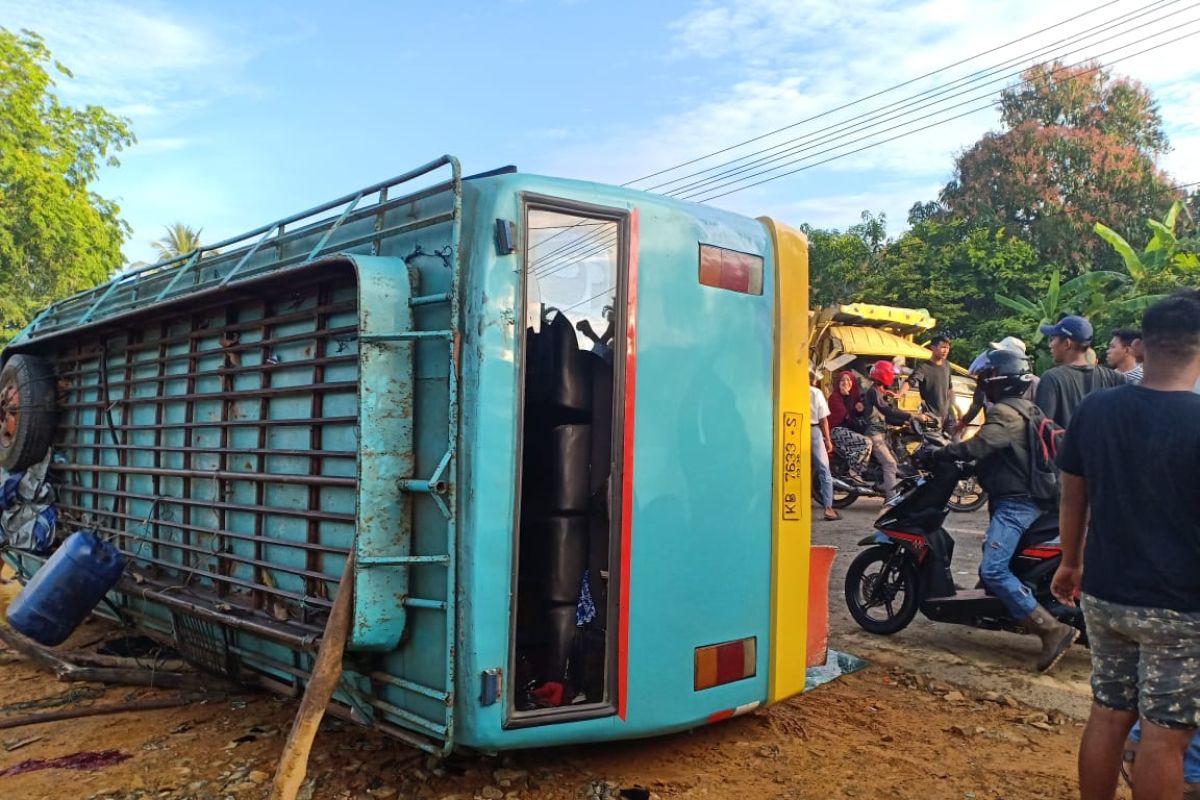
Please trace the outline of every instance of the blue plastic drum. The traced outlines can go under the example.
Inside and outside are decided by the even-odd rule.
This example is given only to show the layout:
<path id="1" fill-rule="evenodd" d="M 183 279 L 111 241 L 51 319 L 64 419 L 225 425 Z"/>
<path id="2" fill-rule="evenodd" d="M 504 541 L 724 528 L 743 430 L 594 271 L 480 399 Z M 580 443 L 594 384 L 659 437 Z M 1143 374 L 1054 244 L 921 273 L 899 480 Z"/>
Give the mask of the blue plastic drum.
<path id="1" fill-rule="evenodd" d="M 20 592 L 7 609 L 7 619 L 14 629 L 45 646 L 56 646 L 65 640 L 114 586 L 123 572 L 126 560 L 117 548 L 90 531 L 79 531 L 68 537 Z"/>

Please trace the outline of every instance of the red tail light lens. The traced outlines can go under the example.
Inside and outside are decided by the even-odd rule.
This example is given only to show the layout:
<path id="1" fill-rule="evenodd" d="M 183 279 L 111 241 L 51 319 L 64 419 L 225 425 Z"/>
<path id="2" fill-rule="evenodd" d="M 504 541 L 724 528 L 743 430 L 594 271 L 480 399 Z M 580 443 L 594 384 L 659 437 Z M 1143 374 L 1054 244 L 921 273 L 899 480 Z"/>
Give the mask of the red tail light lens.
<path id="1" fill-rule="evenodd" d="M 695 649 L 695 665 L 694 688 L 698 691 L 752 677 L 756 674 L 756 637 L 749 638 Z"/>
<path id="2" fill-rule="evenodd" d="M 701 243 L 699 253 L 699 282 L 704 285 L 736 292 L 761 296 L 763 289 L 763 270 L 764 262 L 762 256 L 735 251 Z"/>

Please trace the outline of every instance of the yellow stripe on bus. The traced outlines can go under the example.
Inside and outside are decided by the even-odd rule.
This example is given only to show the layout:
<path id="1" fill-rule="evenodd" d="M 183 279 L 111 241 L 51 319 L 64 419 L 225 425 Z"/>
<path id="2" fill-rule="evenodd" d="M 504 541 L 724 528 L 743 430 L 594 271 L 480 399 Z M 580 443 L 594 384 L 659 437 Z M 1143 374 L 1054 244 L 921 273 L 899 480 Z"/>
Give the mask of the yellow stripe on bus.
<path id="1" fill-rule="evenodd" d="M 769 660 L 769 702 L 775 702 L 802 692 L 805 686 L 809 564 L 811 528 L 811 446 L 808 368 L 808 242 L 802 233 L 765 217 L 760 219 L 772 235 L 775 260 L 775 425 L 772 546 L 772 591 Z"/>

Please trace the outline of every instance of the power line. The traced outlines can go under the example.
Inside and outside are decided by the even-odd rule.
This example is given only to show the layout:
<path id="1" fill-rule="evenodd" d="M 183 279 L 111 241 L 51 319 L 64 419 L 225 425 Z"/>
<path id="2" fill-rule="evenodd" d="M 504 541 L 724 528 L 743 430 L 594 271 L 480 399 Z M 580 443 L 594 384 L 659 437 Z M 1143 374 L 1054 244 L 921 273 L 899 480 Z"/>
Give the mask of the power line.
<path id="1" fill-rule="evenodd" d="M 804 136 L 778 144 L 764 150 L 742 156 L 720 165 L 708 168 L 652 187 L 657 188 L 675 183 L 688 177 L 702 175 L 713 170 L 749 159 L 759 154 L 788 147 L 785 151 L 744 164 L 734 169 L 679 187 L 667 193 L 672 196 L 681 196 L 685 199 L 697 199 L 699 203 L 713 198 L 700 196 L 716 189 L 732 186 L 739 182 L 766 174 L 773 170 L 799 163 L 839 149 L 853 143 L 864 141 L 870 137 L 861 137 L 848 141 L 842 141 L 835 147 L 827 148 L 799 159 L 792 159 L 769 169 L 757 171 L 752 175 L 743 175 L 753 167 L 776 162 L 826 143 L 843 134 L 863 131 L 908 116 L 912 116 L 915 112 L 928 109 L 969 93 L 972 82 L 978 86 L 995 84 L 1020 75 L 1024 69 L 987 81 L 983 79 L 1022 59 L 1034 56 L 1044 56 L 1065 42 L 1073 44 L 1090 39 L 1126 25 L 1131 18 L 1143 15 L 1147 10 L 1160 11 L 1182 0 L 1157 0 L 1148 4 L 1061 39 L 1051 45 L 1047 45 L 975 73 L 955 80 L 944 86 L 924 91 L 910 98 L 903 99 L 809 133 Z M 989 92 L 977 95 L 965 101 L 942 107 L 923 116 L 913 118 L 876 132 L 871 135 L 881 135 L 982 99 L 993 94 Z M 1195 4 L 1178 10 L 1117 33 L 1113 33 L 1095 42 L 1091 46 L 1122 37 L 1144 26 L 1157 23 L 1196 6 Z M 956 88 L 961 89 L 965 86 L 969 88 L 936 101 L 914 106 L 910 101 L 908 109 L 902 109 L 885 116 L 879 114 L 913 99 L 943 95 Z M 1087 15 L 1081 14 L 1050 27 L 955 63 L 965 63 L 978 57 L 1004 48 L 1018 42 Z M 591 254 L 577 242 L 564 250 L 546 256 L 557 255 L 565 259 L 557 262 L 565 266 L 575 261 L 567 256 L 582 255 L 586 257 Z M 1088 60 L 1110 54 L 1162 35 L 1164 31 L 1150 36 L 1129 42 L 1100 54 L 1090 56 Z M 802 121 L 718 151 L 716 153 L 726 152 L 751 142 L 768 137 L 780 131 L 801 124 L 807 120 Z M 1055 60 L 1081 52 L 1084 47 L 1052 54 Z M 590 239 L 585 238 L 579 241 L 596 243 L 604 233 L 596 230 Z M 866 100 L 892 90 L 888 89 L 861 99 Z M 736 175 L 744 176 L 735 180 L 720 181 L 721 178 L 731 178 Z M 1087 13 L 1091 13 L 1112 4 L 1108 2 Z M 673 167 L 653 174 L 663 174 L 678 168 Z M 793 142 L 802 142 L 808 139 L 807 144 L 787 146 Z M 907 85 L 922 78 L 916 78 L 896 86 Z M 950 66 L 927 74 L 936 74 L 954 66 Z M 957 115 L 942 121 L 949 122 L 963 115 Z M 817 116 L 824 116 L 839 109 L 832 109 Z M 876 115 L 876 120 L 868 121 L 871 114 Z M 985 110 L 985 106 L 975 110 Z M 862 152 L 860 148 L 852 152 Z M 829 159 L 819 163 L 828 163 Z M 862 101 L 854 101 L 853 105 Z"/>
<path id="2" fill-rule="evenodd" d="M 627 182 L 621 186 L 627 186 L 700 162 L 750 143 L 764 139 L 784 131 L 846 109 L 962 65 L 1064 25 L 1116 4 L 1119 0 L 1110 0 L 1091 9 L 1034 32 L 940 68 L 823 112 L 733 145 Z"/>
<path id="3" fill-rule="evenodd" d="M 714 180 L 708 181 L 709 185 L 706 190 L 690 193 L 687 197 L 697 197 L 696 202 L 706 202 L 772 181 L 829 163 L 835 160 L 859 153 L 864 151 L 932 128 L 979 112 L 995 105 L 995 101 L 991 101 L 986 104 L 956 115 L 935 121 L 921 127 L 899 133 L 884 139 L 870 143 L 858 148 L 844 152 L 834 154 L 827 158 L 784 172 L 766 177 L 762 180 L 746 183 L 753 178 L 775 172 L 779 169 L 806 161 L 820 155 L 842 149 L 847 145 L 861 141 L 917 123 L 980 99 L 982 95 L 970 100 L 940 109 L 919 117 L 900 123 L 882 131 L 850 141 L 845 141 L 836 146 L 811 155 L 789 161 L 772 168 L 761 171 L 757 173 L 721 183 L 717 186 L 718 181 Z M 572 264 L 586 259 L 610 247 L 616 242 L 616 237 L 610 241 L 606 239 L 592 238 L 589 243 L 589 237 L 596 237 L 600 232 L 593 232 L 582 237 L 571 246 L 571 252 L 562 254 L 553 269 L 546 270 L 544 263 L 538 274 L 543 276 L 559 271 Z M 1086 75 L 1120 62 L 1167 46 L 1197 35 L 1200 31 L 1194 31 L 1166 41 L 1110 61 L 1106 64 L 1099 64 L 1083 73 Z M 1200 20 L 1200 17 L 1186 22 L 1172 30 L 1158 33 L 1124 44 L 1098 55 L 1106 55 L 1126 49 L 1134 45 L 1160 37 L 1165 33 L 1173 32 L 1181 27 L 1193 24 Z M 718 151 L 702 158 L 686 162 L 681 166 L 705 159 L 717 154 L 729 151 L 750 142 L 757 141 L 779 132 L 803 123 L 808 119 L 777 130 Z M 832 109 L 817 116 L 823 116 L 841 109 L 878 96 L 901 86 L 908 85 L 922 78 L 916 78 L 859 100 L 836 109 Z M 1150 8 L 1158 6 L 1159 10 L 1179 0 L 1164 4 L 1163 0 L 1158 1 L 1142 8 Z M 698 195 L 724 188 L 736 186 L 728 191 L 715 194 L 709 194 L 703 197 L 698 197 Z M 1097 58 L 1099 56 L 1092 56 L 1085 60 L 1061 69 L 1067 69 L 1084 64 Z M 663 174 L 678 168 L 678 166 L 663 170 L 646 177 Z M 1192 184 L 1185 184 L 1174 188 L 1181 189 L 1193 185 L 1200 185 L 1200 180 Z M 1083 16 L 1082 14 L 1051 27 L 1056 27 Z M 1002 45 L 979 55 L 992 52 L 1010 45 Z M 1101 41 L 1108 41 L 1123 34 L 1118 34 L 1107 38 Z M 1090 30 L 1107 25 L 1111 26 L 1112 20 Z M 960 64 L 978 57 L 978 55 L 963 61 L 956 62 Z M 950 68 L 948 67 L 928 74 L 932 75 Z M 1113 3 L 1108 3 L 1097 8 L 1102 8 Z M 1172 16 L 1181 12 L 1177 11 L 1167 16 Z M 628 183 L 632 183 L 646 179 L 642 178 Z M 745 183 L 741 187 L 735 185 L 739 183 Z M 745 156 L 741 158 L 733 161 L 744 160 Z M 953 98 L 944 98 L 943 102 Z M 837 124 L 842 125 L 846 124 L 845 121 Z M 819 131 L 809 136 L 820 134 Z M 1021 81 L 1017 86 L 1027 82 Z M 591 246 L 583 246 L 587 242 Z M 1163 17 L 1153 22 L 1161 21 Z M 1068 40 L 1077 37 L 1067 37 Z M 1020 41 L 1026 37 L 1013 41 Z M 777 149 L 777 147 L 767 149 Z"/>
<path id="4" fill-rule="evenodd" d="M 1077 37 L 1070 37 L 1040 51 L 1030 51 L 1010 63 L 1003 63 L 952 82 L 945 86 L 927 90 L 918 94 L 806 134 L 703 170 L 649 187 L 650 191 L 719 170 L 752 159 L 740 166 L 710 175 L 706 178 L 673 189 L 665 194 L 677 196 L 712 179 L 742 172 L 756 165 L 773 161 L 800 150 L 800 145 L 815 138 L 832 136 L 836 134 L 858 132 L 962 96 L 979 87 L 999 83 L 1021 75 L 1028 67 L 1023 67 L 1017 70 L 986 81 L 984 79 L 1029 58 L 1041 60 L 1062 42 L 1074 38 L 1078 40 L 1092 38 L 1096 32 L 1105 32 L 1125 22 L 1110 22 L 1092 29 Z M 1087 46 L 1095 46 L 1124 36 L 1141 27 L 1156 23 L 1197 6 L 1193 5 L 1101 39 Z M 914 107 L 913 101 L 945 95 L 956 89 L 964 89 L 946 97 Z M 1055 54 L 1053 58 L 1058 59 L 1082 52 L 1086 47 Z M 1152 5 L 1173 5 L 1181 0 L 1158 0 Z M 786 147 L 774 156 L 753 157 Z M 901 107 L 888 117 L 879 112 L 887 112 L 897 106 Z"/>
<path id="5" fill-rule="evenodd" d="M 932 128 L 950 121 L 971 115 L 994 105 L 994 101 L 983 106 L 969 110 L 960 114 L 925 125 L 849 151 L 833 155 L 828 158 L 721 193 L 702 198 L 696 202 L 705 202 L 825 164 Z M 1099 64 L 1083 73 L 1085 75 L 1100 70 L 1124 60 L 1148 53 L 1200 34 L 1200 30 L 1188 33 L 1111 61 L 1106 64 Z M 616 240 L 607 242 L 593 242 L 593 248 L 578 253 L 563 266 L 583 260 L 613 245 Z M 1173 188 L 1180 189 L 1200 185 L 1200 180 L 1192 183 L 1177 185 Z M 908 121 L 905 125 L 921 121 L 921 119 Z"/>
<path id="6" fill-rule="evenodd" d="M 708 202 L 719 197 L 723 197 L 733 193 L 783 177 L 797 173 L 828 162 L 843 157 L 892 141 L 896 138 L 902 138 L 916 132 L 930 128 L 943 123 L 951 121 L 985 109 L 981 107 L 972 111 L 945 119 L 933 124 L 886 139 L 858 149 L 829 158 L 800 168 L 775 175 L 768 178 L 741 186 L 730 191 L 698 198 L 694 195 L 690 196 L 697 202 Z M 1082 74 L 1089 74 L 1111 65 L 1167 46 L 1197 35 L 1200 31 L 1193 31 L 1188 33 L 1111 61 L 1106 64 L 1099 64 L 1093 68 Z M 716 186 L 709 187 L 709 191 L 727 187 L 779 169 L 806 160 L 813 156 L 810 156 L 784 163 L 770 169 L 750 175 Z M 895 126 L 891 130 L 921 120 L 917 119 Z M 1140 41 L 1155 38 L 1162 34 L 1155 34 Z M 1184 24 L 1189 25 L 1200 20 L 1196 19 Z M 1123 49 L 1130 45 L 1126 45 L 1116 49 Z M 884 133 L 889 131 L 880 131 Z M 838 148 L 829 148 L 833 150 Z"/>

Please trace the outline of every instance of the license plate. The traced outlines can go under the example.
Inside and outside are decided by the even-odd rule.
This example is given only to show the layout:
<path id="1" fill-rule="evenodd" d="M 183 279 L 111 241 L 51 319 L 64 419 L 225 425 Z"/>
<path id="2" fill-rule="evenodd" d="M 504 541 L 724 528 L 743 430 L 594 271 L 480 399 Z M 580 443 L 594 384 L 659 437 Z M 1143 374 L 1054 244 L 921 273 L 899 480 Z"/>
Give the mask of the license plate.
<path id="1" fill-rule="evenodd" d="M 809 434 L 807 422 L 803 414 L 792 412 L 785 412 L 783 416 L 783 448 L 781 470 L 782 520 L 797 521 L 801 519 L 802 504 L 807 502 L 803 490 L 803 469 L 804 465 L 803 448 L 804 437 Z"/>

